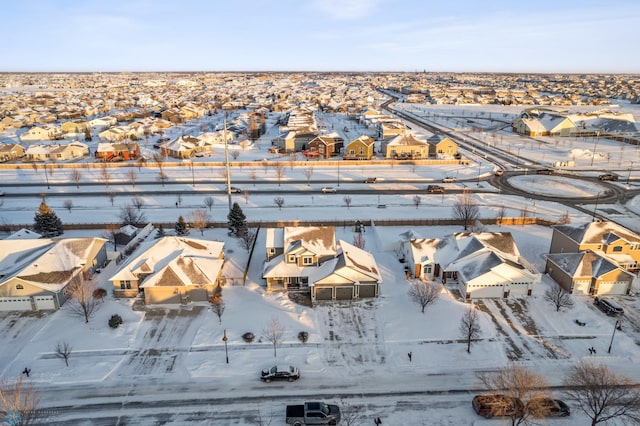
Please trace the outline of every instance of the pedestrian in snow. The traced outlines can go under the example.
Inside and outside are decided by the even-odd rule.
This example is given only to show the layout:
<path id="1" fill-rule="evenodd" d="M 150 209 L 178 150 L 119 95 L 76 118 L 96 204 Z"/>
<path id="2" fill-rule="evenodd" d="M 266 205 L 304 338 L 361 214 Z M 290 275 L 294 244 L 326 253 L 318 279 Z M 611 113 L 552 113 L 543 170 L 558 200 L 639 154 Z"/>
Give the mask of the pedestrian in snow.
<path id="1" fill-rule="evenodd" d="M 25 374 L 28 378 L 29 376 L 31 371 L 32 370 L 26 367 L 25 368 L 22 373 L 23 374 Z"/>
<path id="2" fill-rule="evenodd" d="M 411 363 L 412 359 L 412 352 L 409 352 L 408 355 L 409 360 Z"/>

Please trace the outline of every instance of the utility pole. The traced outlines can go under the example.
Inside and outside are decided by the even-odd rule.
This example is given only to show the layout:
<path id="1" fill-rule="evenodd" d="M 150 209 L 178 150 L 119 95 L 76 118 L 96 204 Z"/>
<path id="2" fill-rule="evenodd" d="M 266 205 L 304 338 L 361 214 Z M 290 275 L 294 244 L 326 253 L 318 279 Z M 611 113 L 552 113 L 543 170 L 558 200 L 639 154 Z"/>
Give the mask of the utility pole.
<path id="1" fill-rule="evenodd" d="M 225 155 L 226 177 L 226 181 L 228 200 L 228 204 L 229 210 L 230 212 L 232 208 L 231 189 L 231 184 L 230 167 L 229 160 L 228 145 L 226 127 L 226 121 L 225 119 L 224 124 L 223 136 L 225 145 Z"/>

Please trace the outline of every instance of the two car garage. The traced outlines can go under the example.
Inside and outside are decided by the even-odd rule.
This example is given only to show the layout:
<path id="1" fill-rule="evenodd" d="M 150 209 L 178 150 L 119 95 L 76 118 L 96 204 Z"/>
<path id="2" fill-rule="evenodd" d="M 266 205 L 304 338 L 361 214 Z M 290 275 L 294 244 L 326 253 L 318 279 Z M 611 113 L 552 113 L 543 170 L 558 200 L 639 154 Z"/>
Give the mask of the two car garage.
<path id="1" fill-rule="evenodd" d="M 350 300 L 371 297 L 377 297 L 379 288 L 377 283 L 351 283 L 353 284 L 333 285 L 317 285 L 311 286 L 311 295 L 312 301 Z"/>

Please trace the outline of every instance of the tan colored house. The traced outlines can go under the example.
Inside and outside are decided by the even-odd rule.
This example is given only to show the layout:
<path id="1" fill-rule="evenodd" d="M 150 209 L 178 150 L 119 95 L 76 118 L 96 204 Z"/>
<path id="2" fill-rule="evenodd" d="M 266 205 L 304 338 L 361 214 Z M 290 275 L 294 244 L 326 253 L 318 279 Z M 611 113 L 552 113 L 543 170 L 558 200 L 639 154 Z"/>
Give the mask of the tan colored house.
<path id="1" fill-rule="evenodd" d="M 453 158 L 457 153 L 457 144 L 453 140 L 446 136 L 438 134 L 434 134 L 434 135 L 428 138 L 427 141 L 429 145 L 429 157 L 448 158 Z"/>
<path id="2" fill-rule="evenodd" d="M 88 122 L 84 121 L 66 121 L 61 124 L 61 128 L 62 132 L 67 133 L 83 133 L 88 126 Z"/>
<path id="3" fill-rule="evenodd" d="M 62 132 L 61 129 L 53 125 L 43 125 L 41 126 L 36 126 L 32 127 L 27 131 L 20 135 L 20 139 L 24 141 L 43 140 L 54 140 L 62 136 Z"/>
<path id="4" fill-rule="evenodd" d="M 373 158 L 375 154 L 375 140 L 367 135 L 362 135 L 352 141 L 347 145 L 343 158 L 350 160 L 369 160 Z"/>
<path id="5" fill-rule="evenodd" d="M 21 158 L 25 155 L 25 149 L 21 145 L 17 144 L 6 144 L 0 143 L 0 162 L 14 161 Z"/>
<path id="6" fill-rule="evenodd" d="M 69 297 L 67 289 L 69 285 L 80 280 L 90 279 L 94 271 L 105 264 L 107 260 L 105 238 L 61 238 L 39 239 L 16 239 L 0 240 L 0 311 L 56 310 L 60 308 Z"/>
<path id="7" fill-rule="evenodd" d="M 426 140 L 421 139 L 412 133 L 406 133 L 387 139 L 382 142 L 382 149 L 385 155 L 385 158 L 392 159 L 408 160 L 413 159 L 424 159 L 428 158 L 429 152 L 429 145 Z"/>
<path id="8" fill-rule="evenodd" d="M 207 301 L 222 285 L 222 268 L 224 263 L 223 242 L 211 241 L 183 237 L 171 236 L 147 243 L 141 254 L 128 262 L 113 276 L 108 280 L 112 282 L 115 297 L 135 297 L 139 292 L 143 292 L 145 304 L 184 304 L 193 301 Z"/>
<path id="9" fill-rule="evenodd" d="M 332 300 L 351 300 L 367 297 L 378 297 L 379 287 L 382 282 L 380 272 L 372 255 L 365 251 L 343 241 L 335 242 L 335 227 L 289 227 L 267 229 L 266 240 L 267 258 L 263 270 L 263 276 L 267 284 L 267 291 L 281 291 L 298 290 L 309 291 L 312 302 Z"/>
<path id="10" fill-rule="evenodd" d="M 581 225 L 554 225 L 549 253 L 575 253 L 588 250 L 603 255 L 622 268 L 636 275 L 640 270 L 640 235 L 612 222 L 589 222 Z"/>
<path id="11" fill-rule="evenodd" d="M 629 295 L 635 275 L 622 268 L 608 258 L 591 250 L 579 252 L 547 254 L 546 271 L 564 290 L 570 293 L 595 296 L 600 295 Z"/>
<path id="12" fill-rule="evenodd" d="M 74 141 L 64 145 L 55 144 L 47 145 L 30 145 L 25 152 L 23 159 L 24 162 L 55 161 L 64 161 L 76 158 L 80 158 L 89 155 L 89 149 L 87 145 L 78 141 Z"/>

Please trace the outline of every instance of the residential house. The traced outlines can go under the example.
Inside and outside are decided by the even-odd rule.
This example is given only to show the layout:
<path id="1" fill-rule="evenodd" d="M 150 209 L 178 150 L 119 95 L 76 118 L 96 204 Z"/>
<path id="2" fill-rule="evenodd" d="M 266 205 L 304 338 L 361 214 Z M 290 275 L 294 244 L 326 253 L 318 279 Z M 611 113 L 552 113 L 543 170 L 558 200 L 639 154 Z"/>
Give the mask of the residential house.
<path id="1" fill-rule="evenodd" d="M 413 133 L 409 132 L 382 141 L 382 146 L 381 148 L 385 155 L 385 158 L 392 159 L 398 159 L 402 160 L 407 159 L 424 159 L 428 158 L 429 152 L 429 145 L 426 140 L 421 139 Z"/>
<path id="2" fill-rule="evenodd" d="M 73 282 L 90 279 L 94 271 L 105 264 L 107 260 L 105 238 L 65 238 L 41 239 L 20 239 L 0 240 L 0 311 L 56 310 L 60 308 L 70 296 L 68 288 Z"/>
<path id="3" fill-rule="evenodd" d="M 110 127 L 117 125 L 117 119 L 113 117 L 106 116 L 90 120 L 88 123 L 90 127 L 91 133 L 98 133 Z"/>
<path id="4" fill-rule="evenodd" d="M 263 277 L 266 281 L 267 291 L 287 291 L 294 290 L 309 291 L 312 301 L 329 300 L 349 300 L 365 297 L 377 297 L 379 293 L 379 286 L 382 280 L 374 259 L 369 253 L 343 241 L 336 243 L 334 227 L 319 227 L 292 227 L 267 229 L 266 238 L 266 248 L 267 258 L 263 270 Z"/>
<path id="5" fill-rule="evenodd" d="M 328 135 L 318 136 L 310 141 L 308 150 L 304 151 L 305 156 L 310 156 L 322 158 L 330 158 L 339 154 L 344 146 L 344 140 L 336 133 L 332 133 Z"/>
<path id="6" fill-rule="evenodd" d="M 484 232 L 482 233 L 456 233 L 441 242 L 435 255 L 437 263 L 441 266 L 443 283 L 454 283 L 463 298 L 467 300 L 486 298 L 507 298 L 511 296 L 527 296 L 532 294 L 534 289 L 541 279 L 541 274 L 527 261 L 520 254 L 510 232 Z"/>
<path id="7" fill-rule="evenodd" d="M 439 134 L 435 134 L 427 139 L 429 146 L 429 157 L 448 158 L 453 158 L 457 153 L 457 144 L 450 138 L 444 135 Z"/>
<path id="8" fill-rule="evenodd" d="M 83 133 L 90 123 L 86 121 L 75 120 L 77 121 L 66 121 L 61 124 L 61 131 L 65 133 Z"/>
<path id="9" fill-rule="evenodd" d="M 375 155 L 375 140 L 367 135 L 362 135 L 349 143 L 346 148 L 346 151 L 343 155 L 343 159 L 352 160 L 368 160 L 372 159 Z"/>
<path id="10" fill-rule="evenodd" d="M 140 158 L 140 148 L 138 143 L 134 142 L 122 142 L 110 143 L 102 142 L 104 143 L 99 143 L 95 153 L 95 161 L 102 161 L 106 162 L 113 161 L 121 161 L 134 160 Z"/>
<path id="11" fill-rule="evenodd" d="M 125 263 L 118 272 L 108 280 L 112 282 L 115 297 L 135 297 L 142 291 L 146 304 L 165 304 L 188 303 L 192 301 L 206 301 L 217 292 L 222 284 L 222 270 L 224 262 L 223 242 L 212 241 L 174 236 L 169 236 L 143 244 L 141 254 Z"/>
<path id="12" fill-rule="evenodd" d="M 0 143 L 0 162 L 14 161 L 25 156 L 25 149 L 21 145 L 17 144 L 8 144 Z"/>
<path id="13" fill-rule="evenodd" d="M 300 128 L 294 131 L 289 131 L 284 138 L 278 138 L 279 148 L 285 152 L 300 152 L 309 148 L 309 142 L 317 137 L 317 132 L 314 128 L 309 127 L 305 128 Z"/>
<path id="14" fill-rule="evenodd" d="M 637 275 L 640 270 L 640 236 L 624 227 L 612 222 L 589 222 L 579 225 L 559 225 L 553 226 L 553 230 L 549 253 L 556 254 L 578 253 L 589 250 L 601 256 L 605 257 L 624 270 Z M 624 283 L 620 283 L 617 287 L 609 292 L 618 294 L 625 294 L 627 290 Z"/>
<path id="15" fill-rule="evenodd" d="M 186 136 L 182 136 L 169 142 L 162 147 L 163 153 L 171 157 L 180 159 L 191 158 L 195 156 L 200 156 L 205 154 L 209 155 L 213 153 L 213 147 L 211 143 L 201 139 L 198 137 Z"/>
<path id="16" fill-rule="evenodd" d="M 48 125 L 36 126 L 32 127 L 28 130 L 20 135 L 20 140 L 24 141 L 45 140 L 53 140 L 58 139 L 62 137 L 62 130 L 58 127 L 49 123 Z"/>
<path id="17" fill-rule="evenodd" d="M 585 295 L 626 295 L 630 292 L 635 276 L 602 254 L 589 250 L 578 252 L 548 254 L 545 270 L 563 289 L 570 293 Z"/>
<path id="18" fill-rule="evenodd" d="M 76 158 L 81 158 L 89 154 L 89 149 L 87 145 L 78 141 L 74 141 L 63 145 L 58 144 L 42 145 L 30 145 L 25 152 L 25 154 L 22 161 L 27 162 L 52 161 L 64 161 Z"/>
<path id="19" fill-rule="evenodd" d="M 404 263 L 407 276 L 426 281 L 433 281 L 440 274 L 439 265 L 435 260 L 435 256 L 440 240 L 431 238 L 422 238 L 412 233 L 410 237 L 401 241 L 400 251 L 401 255 L 401 259 Z"/>

